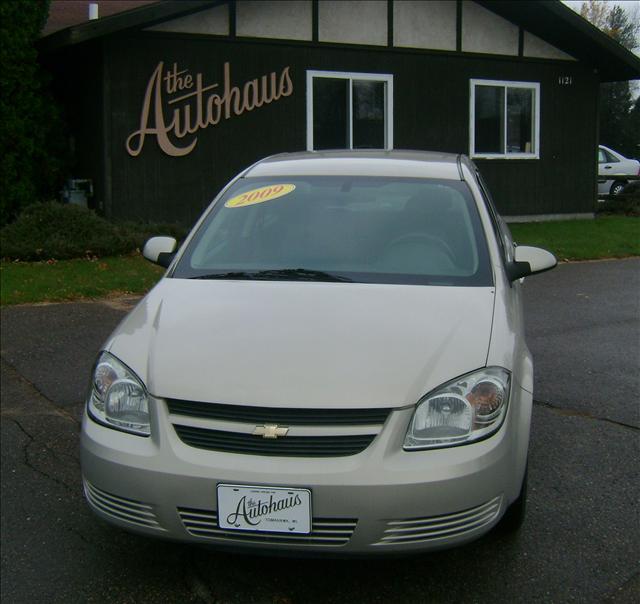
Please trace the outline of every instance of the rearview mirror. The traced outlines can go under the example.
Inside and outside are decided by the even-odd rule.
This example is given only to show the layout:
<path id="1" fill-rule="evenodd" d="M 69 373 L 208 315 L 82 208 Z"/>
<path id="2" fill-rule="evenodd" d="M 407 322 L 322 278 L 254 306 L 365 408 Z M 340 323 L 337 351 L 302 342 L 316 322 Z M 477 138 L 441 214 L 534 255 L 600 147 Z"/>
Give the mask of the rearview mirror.
<path id="1" fill-rule="evenodd" d="M 173 237 L 159 236 L 150 239 L 146 242 L 143 251 L 143 256 L 148 260 L 163 267 L 168 268 L 175 255 L 176 241 Z"/>
<path id="2" fill-rule="evenodd" d="M 515 246 L 514 261 L 507 266 L 507 273 L 510 280 L 513 281 L 534 274 L 553 269 L 557 264 L 557 260 L 553 254 L 541 248 L 526 246 Z"/>

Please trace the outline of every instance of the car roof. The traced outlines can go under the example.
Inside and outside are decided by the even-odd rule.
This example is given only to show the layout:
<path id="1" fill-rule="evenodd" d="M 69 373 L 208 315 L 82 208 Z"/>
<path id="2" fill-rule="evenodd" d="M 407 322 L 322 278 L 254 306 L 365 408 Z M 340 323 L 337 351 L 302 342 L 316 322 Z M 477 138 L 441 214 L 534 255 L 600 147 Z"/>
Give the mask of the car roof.
<path id="1" fill-rule="evenodd" d="M 380 150 L 337 150 L 335 151 L 317 151 L 279 154 L 266 158 L 250 167 L 242 176 L 247 177 L 292 176 L 301 175 L 341 175 L 433 178 L 452 180 L 462 180 L 458 162 L 458 154 L 421 151 L 395 150 L 384 151 Z"/>

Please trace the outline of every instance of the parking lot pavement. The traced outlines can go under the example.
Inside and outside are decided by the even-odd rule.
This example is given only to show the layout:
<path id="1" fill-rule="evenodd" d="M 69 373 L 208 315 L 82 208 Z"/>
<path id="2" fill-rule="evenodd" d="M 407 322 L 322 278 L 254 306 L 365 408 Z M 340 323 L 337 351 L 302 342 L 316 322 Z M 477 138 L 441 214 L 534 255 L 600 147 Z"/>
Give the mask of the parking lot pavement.
<path id="1" fill-rule="evenodd" d="M 334 602 L 593 602 L 628 603 L 640 601 L 638 461 L 639 457 L 640 259 L 563 265 L 556 270 L 527 280 L 525 287 L 529 344 L 536 361 L 536 389 L 530 458 L 530 486 L 527 521 L 517 537 L 492 534 L 464 548 L 404 559 L 352 560 L 265 558 L 220 553 L 206 549 L 148 540 L 110 528 L 93 517 L 83 501 L 78 459 L 78 422 L 91 365 L 100 344 L 131 305 L 132 300 L 2 308 L 1 531 L 2 584 L 0 596 L 3 602 L 208 602 L 284 604 Z"/>
<path id="2" fill-rule="evenodd" d="M 527 319 L 527 342 L 534 354 L 536 375 L 535 396 L 538 401 L 544 401 L 588 415 L 640 427 L 640 338 L 638 328 L 640 313 L 640 258 L 621 261 L 590 262 L 559 265 L 556 270 L 525 280 L 525 307 Z"/>
<path id="3" fill-rule="evenodd" d="M 98 349 L 125 314 L 137 302 L 137 298 L 126 298 L 118 300 L 90 303 L 27 305 L 2 309 L 2 358 L 22 375 L 50 400 L 60 407 L 67 407 L 83 400 L 87 389 L 90 371 Z"/>

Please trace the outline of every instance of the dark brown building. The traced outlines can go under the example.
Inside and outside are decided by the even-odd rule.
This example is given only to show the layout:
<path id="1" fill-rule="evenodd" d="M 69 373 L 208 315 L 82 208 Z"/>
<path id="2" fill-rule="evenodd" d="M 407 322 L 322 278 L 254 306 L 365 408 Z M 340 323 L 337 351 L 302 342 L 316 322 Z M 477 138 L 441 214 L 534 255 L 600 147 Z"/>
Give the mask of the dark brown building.
<path id="1" fill-rule="evenodd" d="M 41 39 L 41 55 L 55 75 L 56 91 L 67 110 L 78 160 L 74 177 L 93 179 L 95 190 L 94 205 L 109 217 L 191 223 L 231 176 L 262 157 L 280 152 L 335 148 L 405 148 L 467 153 L 476 161 L 492 189 L 502 214 L 514 217 L 591 215 L 596 200 L 598 88 L 601 82 L 640 78 L 640 60 L 558 1 L 419 1 L 239 0 L 235 2 L 197 1 L 159 2 L 57 31 Z"/>

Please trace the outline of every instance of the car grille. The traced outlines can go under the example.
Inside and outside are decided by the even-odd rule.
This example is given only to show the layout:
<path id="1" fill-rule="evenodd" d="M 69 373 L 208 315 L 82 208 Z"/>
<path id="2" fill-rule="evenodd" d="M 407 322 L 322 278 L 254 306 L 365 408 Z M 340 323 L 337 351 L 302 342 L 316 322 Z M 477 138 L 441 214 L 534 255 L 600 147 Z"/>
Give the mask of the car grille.
<path id="1" fill-rule="evenodd" d="M 372 435 L 316 436 L 289 436 L 277 439 L 267 439 L 251 434 L 213 430 L 180 425 L 174 425 L 177 434 L 184 443 L 197 448 L 226 452 L 245 454 L 287 456 L 316 457 L 346 456 L 356 454 L 364 450 L 376 436 Z"/>
<path id="2" fill-rule="evenodd" d="M 317 518 L 312 520 L 312 529 L 310 534 L 288 534 L 230 531 L 218 527 L 217 512 L 188 508 L 178 508 L 178 512 L 185 529 L 191 535 L 196 537 L 258 543 L 333 546 L 341 546 L 348 543 L 357 525 L 357 519 L 321 519 Z"/>
<path id="3" fill-rule="evenodd" d="M 156 516 L 151 505 L 146 503 L 114 495 L 98 488 L 85 480 L 84 483 L 84 491 L 86 498 L 92 507 L 104 514 L 114 519 L 143 527 L 164 530 L 157 521 Z"/>
<path id="4" fill-rule="evenodd" d="M 413 519 L 389 521 L 383 537 L 376 545 L 390 545 L 418 543 L 457 536 L 482 527 L 493 521 L 498 514 L 501 506 L 502 496 L 499 496 L 479 506 L 455 513 L 444 515 Z"/>
<path id="5" fill-rule="evenodd" d="M 258 424 L 267 422 L 284 425 L 352 425 L 383 424 L 390 412 L 390 408 L 378 409 L 333 409 L 279 408 L 232 405 L 215 403 L 197 402 L 168 399 L 167 403 L 170 414 L 182 415 L 206 419 L 214 419 Z"/>
<path id="6" fill-rule="evenodd" d="M 249 455 L 305 457 L 335 457 L 355 455 L 368 447 L 380 431 L 392 409 L 321 409 L 261 407 L 187 401 L 168 399 L 167 404 L 171 422 L 178 436 L 183 443 L 199 449 Z M 277 438 L 264 438 L 253 433 L 258 424 L 290 428 L 288 433 Z"/>

